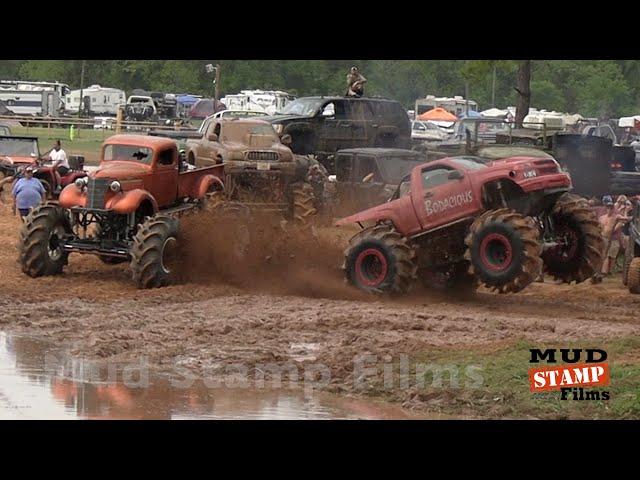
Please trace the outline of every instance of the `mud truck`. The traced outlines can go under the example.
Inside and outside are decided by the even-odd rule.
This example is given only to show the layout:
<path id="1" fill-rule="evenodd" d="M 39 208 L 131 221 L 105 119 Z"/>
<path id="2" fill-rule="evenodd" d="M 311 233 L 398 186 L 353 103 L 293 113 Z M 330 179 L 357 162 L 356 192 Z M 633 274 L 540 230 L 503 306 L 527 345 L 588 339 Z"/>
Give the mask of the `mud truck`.
<path id="1" fill-rule="evenodd" d="M 306 181 L 309 168 L 309 158 L 294 155 L 288 145 L 291 139 L 286 135 L 280 140 L 270 124 L 259 119 L 221 118 L 208 118 L 200 129 L 200 139 L 187 138 L 186 143 L 186 159 L 189 164 L 197 166 L 222 165 L 223 170 L 225 190 L 217 196 L 219 202 L 228 201 L 237 202 L 246 206 L 253 212 L 277 212 L 299 224 L 308 224 L 317 214 L 320 199 L 316 197 L 313 186 Z"/>
<path id="2" fill-rule="evenodd" d="M 11 190 L 10 183 L 20 174 L 20 170 L 28 165 L 34 167 L 34 176 L 42 183 L 48 199 L 56 198 L 62 188 L 73 182 L 78 178 L 86 176 L 86 172 L 83 171 L 84 157 L 80 156 L 69 156 L 70 169 L 67 175 L 60 177 L 51 166 L 45 165 L 40 152 L 37 138 L 25 136 L 0 136 L 0 194 Z"/>
<path id="3" fill-rule="evenodd" d="M 129 261 L 133 279 L 139 288 L 161 287 L 168 284 L 175 275 L 174 269 L 179 247 L 180 230 L 178 216 L 206 205 L 208 195 L 223 188 L 220 178 L 221 166 L 215 166 L 186 171 L 179 161 L 176 143 L 171 139 L 138 135 L 115 135 L 106 140 L 102 146 L 100 166 L 96 171 L 68 186 L 60 193 L 59 204 L 47 203 L 36 208 L 28 215 L 21 230 L 19 242 L 19 260 L 23 272 L 32 277 L 60 274 L 67 263 L 69 253 L 94 254 L 107 264 Z"/>
<path id="4" fill-rule="evenodd" d="M 567 193 L 571 186 L 570 178 L 552 158 L 514 157 L 491 161 L 471 156 L 459 156 L 441 159 L 415 167 L 399 186 L 390 201 L 338 221 L 336 225 L 359 224 L 363 229 L 352 238 L 346 251 L 343 267 L 347 281 L 365 291 L 384 293 L 405 293 L 418 277 L 428 286 L 447 287 L 458 289 L 474 288 L 478 282 L 501 293 L 519 292 L 540 276 L 544 268 L 549 275 L 566 283 L 586 281 L 600 268 L 603 257 L 604 240 L 595 214 L 584 199 Z"/>
<path id="5" fill-rule="evenodd" d="M 336 151 L 342 149 L 366 147 L 411 148 L 411 124 L 406 111 L 397 101 L 373 97 L 335 97 L 309 97 L 299 98 L 287 104 L 280 114 L 260 118 L 272 124 L 279 135 L 289 134 L 292 140 L 291 147 L 294 153 L 304 155 L 315 155 L 332 174 L 334 170 L 331 160 Z"/>

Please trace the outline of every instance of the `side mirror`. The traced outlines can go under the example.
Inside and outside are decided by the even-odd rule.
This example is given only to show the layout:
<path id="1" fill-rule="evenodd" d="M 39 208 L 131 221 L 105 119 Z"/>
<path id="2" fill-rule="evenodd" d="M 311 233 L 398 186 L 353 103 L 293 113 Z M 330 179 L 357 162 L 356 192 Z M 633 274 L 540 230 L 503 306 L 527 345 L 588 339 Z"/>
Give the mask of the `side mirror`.
<path id="1" fill-rule="evenodd" d="M 448 179 L 451 180 L 459 180 L 464 178 L 464 174 L 461 171 L 457 170 L 453 170 L 448 173 Z"/>
<path id="2" fill-rule="evenodd" d="M 281 143 L 288 146 L 291 145 L 292 141 L 292 138 L 290 134 L 286 134 L 281 137 Z"/>
<path id="3" fill-rule="evenodd" d="M 219 141 L 218 140 L 218 135 L 214 133 L 213 133 L 208 136 L 208 141 L 215 142 Z"/>

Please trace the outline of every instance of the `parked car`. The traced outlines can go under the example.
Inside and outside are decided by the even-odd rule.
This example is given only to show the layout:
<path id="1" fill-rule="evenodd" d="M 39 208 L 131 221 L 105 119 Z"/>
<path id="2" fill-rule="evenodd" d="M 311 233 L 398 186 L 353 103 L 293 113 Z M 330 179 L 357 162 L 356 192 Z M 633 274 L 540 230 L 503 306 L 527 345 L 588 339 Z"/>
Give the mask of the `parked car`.
<path id="1" fill-rule="evenodd" d="M 412 141 L 441 141 L 449 137 L 440 127 L 428 121 L 413 121 L 412 124 L 411 137 Z"/>

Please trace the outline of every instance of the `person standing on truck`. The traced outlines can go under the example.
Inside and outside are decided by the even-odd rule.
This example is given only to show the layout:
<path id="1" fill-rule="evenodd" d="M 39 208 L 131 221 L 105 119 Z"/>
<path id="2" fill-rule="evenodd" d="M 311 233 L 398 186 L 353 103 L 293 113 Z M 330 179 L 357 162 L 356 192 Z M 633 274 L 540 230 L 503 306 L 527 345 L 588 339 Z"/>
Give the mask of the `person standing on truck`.
<path id="1" fill-rule="evenodd" d="M 24 176 L 15 182 L 12 191 L 12 195 L 14 199 L 13 210 L 14 216 L 17 208 L 23 221 L 25 217 L 29 214 L 30 210 L 38 205 L 43 199 L 45 195 L 45 190 L 41 182 L 37 179 L 33 177 L 33 167 L 27 166 L 24 171 Z"/>

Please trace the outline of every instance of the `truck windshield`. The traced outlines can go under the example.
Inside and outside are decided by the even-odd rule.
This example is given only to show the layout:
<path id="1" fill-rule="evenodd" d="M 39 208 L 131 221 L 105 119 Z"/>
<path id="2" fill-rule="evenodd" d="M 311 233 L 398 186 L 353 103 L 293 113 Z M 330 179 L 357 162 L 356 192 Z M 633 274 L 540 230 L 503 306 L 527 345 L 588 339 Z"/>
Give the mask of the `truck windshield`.
<path id="1" fill-rule="evenodd" d="M 320 107 L 322 103 L 320 99 L 306 98 L 298 99 L 286 105 L 280 113 L 285 114 L 291 115 L 312 116 L 316 114 Z"/>
<path id="2" fill-rule="evenodd" d="M 109 144 L 104 147 L 103 161 L 121 160 L 128 161 L 133 161 L 146 164 L 150 164 L 153 157 L 153 152 L 150 148 L 131 145 L 123 145 Z"/>
<path id="3" fill-rule="evenodd" d="M 25 157 L 32 156 L 38 156 L 38 151 L 37 140 L 33 139 L 15 138 L 0 136 L 0 155 L 9 156 L 21 156 Z"/>

